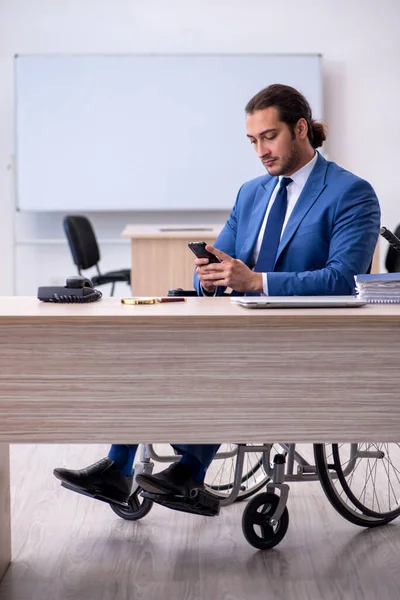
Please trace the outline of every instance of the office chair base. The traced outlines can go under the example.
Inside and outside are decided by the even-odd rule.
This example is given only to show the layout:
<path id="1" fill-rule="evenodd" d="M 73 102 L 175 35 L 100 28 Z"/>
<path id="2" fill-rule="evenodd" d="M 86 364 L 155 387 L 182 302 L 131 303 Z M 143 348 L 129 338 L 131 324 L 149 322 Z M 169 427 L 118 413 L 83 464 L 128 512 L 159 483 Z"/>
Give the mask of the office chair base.
<path id="1" fill-rule="evenodd" d="M 129 508 L 128 502 L 123 502 L 117 499 L 105 496 L 101 494 L 91 493 L 87 491 L 77 487 L 68 484 L 62 481 L 61 486 L 69 490 L 84 496 L 110 504 L 115 504 L 125 508 Z"/>
<path id="2" fill-rule="evenodd" d="M 187 497 L 170 494 L 158 494 L 142 491 L 141 496 L 153 502 L 174 510 L 205 516 L 218 516 L 220 509 L 220 501 L 207 492 L 199 490 L 196 497 Z"/>

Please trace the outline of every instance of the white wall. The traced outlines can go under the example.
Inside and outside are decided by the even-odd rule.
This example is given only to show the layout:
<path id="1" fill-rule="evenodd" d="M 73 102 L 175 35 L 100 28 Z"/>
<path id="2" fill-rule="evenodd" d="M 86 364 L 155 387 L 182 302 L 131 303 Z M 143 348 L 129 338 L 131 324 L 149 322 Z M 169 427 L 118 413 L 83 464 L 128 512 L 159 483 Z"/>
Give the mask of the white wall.
<path id="1" fill-rule="evenodd" d="M 16 267 L 16 292 L 34 294 L 37 283 L 44 284 L 65 273 L 74 272 L 64 243 L 50 245 L 30 244 L 29 240 L 40 238 L 63 238 L 59 216 L 51 215 L 42 220 L 33 215 L 14 215 L 10 157 L 13 146 L 13 54 L 18 53 L 234 52 L 298 53 L 322 53 L 324 57 L 325 116 L 330 128 L 328 150 L 329 158 L 371 181 L 380 197 L 383 213 L 382 223 L 393 228 L 400 220 L 400 213 L 397 175 L 398 161 L 400 78 L 398 72 L 400 57 L 400 0 L 287 0 L 280 2 L 263 0 L 2 0 L 0 7 L 0 249 L 1 264 L 0 294 L 13 293 L 14 267 Z M 102 248 L 107 257 L 103 267 L 120 267 L 129 265 L 129 249 L 118 241 L 119 231 L 127 220 L 141 222 L 202 220 L 213 223 L 224 214 L 170 215 L 142 213 L 138 215 L 94 215 L 101 236 L 115 240 Z M 14 226 L 18 243 L 15 266 L 13 262 Z M 211 133 L 223 152 L 223 143 L 215 133 Z"/>

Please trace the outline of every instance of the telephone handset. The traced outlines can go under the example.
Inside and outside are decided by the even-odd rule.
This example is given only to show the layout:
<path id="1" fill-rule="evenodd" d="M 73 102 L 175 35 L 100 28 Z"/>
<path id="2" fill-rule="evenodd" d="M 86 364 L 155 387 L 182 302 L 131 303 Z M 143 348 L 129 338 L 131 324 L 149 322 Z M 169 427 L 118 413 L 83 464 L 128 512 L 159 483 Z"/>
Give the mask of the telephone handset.
<path id="1" fill-rule="evenodd" d="M 91 280 L 82 276 L 72 276 L 67 278 L 65 287 L 59 286 L 39 287 L 37 296 L 39 300 L 44 302 L 63 303 L 87 303 L 97 301 L 102 297 L 102 293 L 98 290 L 94 289 L 93 284 Z"/>

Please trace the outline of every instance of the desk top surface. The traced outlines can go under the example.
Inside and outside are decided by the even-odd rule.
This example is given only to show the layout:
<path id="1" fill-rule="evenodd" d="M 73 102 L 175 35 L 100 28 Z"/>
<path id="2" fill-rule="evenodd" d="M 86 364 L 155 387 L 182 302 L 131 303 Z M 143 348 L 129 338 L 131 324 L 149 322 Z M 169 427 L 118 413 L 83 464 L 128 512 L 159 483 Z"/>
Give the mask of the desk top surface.
<path id="1" fill-rule="evenodd" d="M 337 308 L 333 309 L 319 308 L 264 309 L 250 310 L 231 303 L 229 298 L 225 297 L 215 298 L 188 298 L 186 302 L 168 303 L 149 305 L 123 305 L 120 298 L 111 298 L 107 297 L 98 302 L 83 304 L 56 304 L 39 302 L 35 297 L 17 297 L 0 297 L 0 321 L 8 321 L 13 318 L 34 320 L 39 319 L 100 319 L 104 320 L 113 319 L 132 319 L 136 321 L 154 319 L 158 320 L 174 318 L 184 319 L 188 318 L 210 320 L 217 318 L 219 322 L 234 319 L 242 319 L 272 320 L 276 319 L 295 320 L 326 319 L 333 318 L 343 320 L 351 319 L 353 321 L 377 319 L 380 321 L 389 319 L 400 323 L 400 304 L 384 305 L 368 305 L 358 308 Z"/>
<path id="2" fill-rule="evenodd" d="M 189 239 L 194 241 L 217 237 L 224 224 L 201 225 L 191 224 L 148 225 L 136 225 L 128 224 L 122 232 L 122 237 L 136 239 Z"/>

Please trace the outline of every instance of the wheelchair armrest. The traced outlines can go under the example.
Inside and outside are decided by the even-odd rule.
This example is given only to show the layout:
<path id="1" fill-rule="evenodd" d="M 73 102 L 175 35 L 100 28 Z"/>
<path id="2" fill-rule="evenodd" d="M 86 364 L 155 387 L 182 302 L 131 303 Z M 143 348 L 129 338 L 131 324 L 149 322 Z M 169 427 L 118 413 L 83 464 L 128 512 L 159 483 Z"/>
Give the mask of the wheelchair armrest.
<path id="1" fill-rule="evenodd" d="M 168 291 L 168 297 L 174 296 L 187 297 L 197 297 L 198 295 L 196 291 L 194 290 L 185 290 L 181 288 L 177 288 Z"/>
<path id="2" fill-rule="evenodd" d="M 198 295 L 196 291 L 194 290 L 185 290 L 181 288 L 177 288 L 175 289 L 169 290 L 167 295 L 170 297 L 170 296 L 191 297 L 197 297 Z M 231 295 L 225 292 L 220 295 L 226 297 Z"/>

